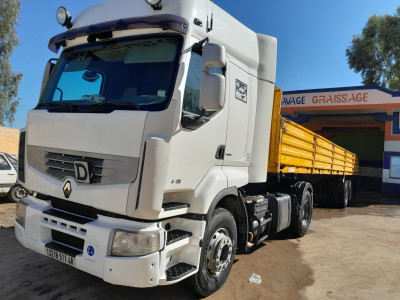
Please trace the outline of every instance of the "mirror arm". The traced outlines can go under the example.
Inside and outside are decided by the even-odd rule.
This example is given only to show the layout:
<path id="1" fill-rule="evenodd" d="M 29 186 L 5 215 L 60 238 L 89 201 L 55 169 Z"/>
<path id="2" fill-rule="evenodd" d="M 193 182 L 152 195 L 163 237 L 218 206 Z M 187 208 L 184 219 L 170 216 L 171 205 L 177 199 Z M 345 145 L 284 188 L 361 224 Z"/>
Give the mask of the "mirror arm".
<path id="1" fill-rule="evenodd" d="M 192 45 L 192 51 L 201 55 L 203 50 L 203 45 L 210 40 L 209 39 L 208 37 L 205 38 L 196 43 Z"/>
<path id="2" fill-rule="evenodd" d="M 45 68 L 42 80 L 42 83 L 40 91 L 40 94 L 41 96 L 44 89 L 53 70 L 58 60 L 57 58 L 52 58 L 48 60 L 48 61 Z"/>
<path id="3" fill-rule="evenodd" d="M 56 86 L 56 91 L 57 89 L 60 93 L 60 103 L 63 99 L 63 93 L 62 89 L 61 89 L 57 87 Z"/>
<path id="4" fill-rule="evenodd" d="M 199 116 L 195 118 L 195 121 L 197 121 L 204 117 L 205 115 L 205 113 L 206 111 L 203 107 Z"/>

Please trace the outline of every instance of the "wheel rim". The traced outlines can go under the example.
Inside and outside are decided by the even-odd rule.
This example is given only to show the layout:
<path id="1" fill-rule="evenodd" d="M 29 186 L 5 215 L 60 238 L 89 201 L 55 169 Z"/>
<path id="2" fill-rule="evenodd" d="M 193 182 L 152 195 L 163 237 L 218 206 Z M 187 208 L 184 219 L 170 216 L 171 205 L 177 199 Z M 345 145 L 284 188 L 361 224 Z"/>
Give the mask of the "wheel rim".
<path id="1" fill-rule="evenodd" d="M 207 268 L 209 274 L 216 277 L 228 267 L 231 260 L 233 248 L 233 243 L 231 239 L 227 230 L 223 228 L 216 231 L 211 239 L 210 243 L 207 249 Z"/>
<path id="2" fill-rule="evenodd" d="M 24 188 L 20 187 L 22 188 L 18 188 L 15 193 L 16 197 L 20 199 L 21 198 L 26 196 L 26 192 Z"/>
<path id="3" fill-rule="evenodd" d="M 310 197 L 307 197 L 305 201 L 304 200 L 303 208 L 301 211 L 301 224 L 303 228 L 307 228 L 308 226 L 311 214 L 310 207 L 311 209 Z"/>

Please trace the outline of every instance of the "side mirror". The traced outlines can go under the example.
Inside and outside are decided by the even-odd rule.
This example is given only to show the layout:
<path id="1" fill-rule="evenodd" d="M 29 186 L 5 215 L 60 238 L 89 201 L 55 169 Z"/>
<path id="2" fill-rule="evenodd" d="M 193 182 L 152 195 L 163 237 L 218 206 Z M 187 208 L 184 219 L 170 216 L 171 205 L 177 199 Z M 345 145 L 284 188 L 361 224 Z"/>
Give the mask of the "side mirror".
<path id="1" fill-rule="evenodd" d="M 226 64 L 226 60 L 225 47 L 221 46 L 217 44 L 208 43 L 203 47 L 202 66 L 202 74 L 200 86 L 200 91 L 199 108 L 208 111 L 213 111 L 222 109 L 224 104 L 225 92 L 225 77 L 219 74 L 211 73 L 209 72 L 214 68 L 223 68 Z"/>
<path id="2" fill-rule="evenodd" d="M 202 56 L 203 72 L 205 71 L 209 71 L 214 68 L 221 68 L 225 66 L 226 64 L 226 60 L 225 47 L 220 45 L 211 43 L 207 43 L 204 47 Z"/>
<path id="3" fill-rule="evenodd" d="M 225 91 L 225 78 L 223 75 L 206 72 L 203 72 L 200 87 L 200 91 L 199 108 L 208 111 L 216 111 L 222 109 L 224 105 Z"/>
<path id="4" fill-rule="evenodd" d="M 89 82 L 92 83 L 96 82 L 100 77 L 100 75 L 93 71 L 88 70 L 86 71 L 85 72 L 82 77 L 84 80 Z"/>
<path id="5" fill-rule="evenodd" d="M 41 95 L 47 83 L 51 73 L 55 66 L 55 61 L 56 63 L 57 59 L 50 59 L 46 64 L 42 80 L 41 90 L 40 91 L 40 95 Z"/>

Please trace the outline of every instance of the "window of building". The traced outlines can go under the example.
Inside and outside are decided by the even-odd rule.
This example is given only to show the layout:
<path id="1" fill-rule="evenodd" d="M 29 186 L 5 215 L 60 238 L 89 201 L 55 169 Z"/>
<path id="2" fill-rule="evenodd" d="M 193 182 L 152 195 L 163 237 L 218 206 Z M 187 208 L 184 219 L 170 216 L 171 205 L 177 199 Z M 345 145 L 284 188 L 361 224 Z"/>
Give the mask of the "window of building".
<path id="1" fill-rule="evenodd" d="M 392 178 L 400 179 L 400 157 L 391 157 L 390 166 L 390 173 L 389 177 Z"/>

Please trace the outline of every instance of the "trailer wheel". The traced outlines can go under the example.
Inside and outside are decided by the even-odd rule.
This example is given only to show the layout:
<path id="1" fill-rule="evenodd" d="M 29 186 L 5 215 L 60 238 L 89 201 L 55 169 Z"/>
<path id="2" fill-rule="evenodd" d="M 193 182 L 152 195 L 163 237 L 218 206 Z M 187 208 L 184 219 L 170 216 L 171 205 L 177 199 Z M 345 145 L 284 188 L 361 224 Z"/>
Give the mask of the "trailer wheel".
<path id="1" fill-rule="evenodd" d="M 210 295 L 220 289 L 225 282 L 231 270 L 236 252 L 237 242 L 237 233 L 236 224 L 234 218 L 230 212 L 222 208 L 218 208 L 214 212 L 208 225 L 206 231 L 203 241 L 199 265 L 199 271 L 194 275 L 188 279 L 189 286 L 198 296 L 203 297 Z"/>
<path id="2" fill-rule="evenodd" d="M 349 185 L 351 189 L 351 183 L 350 181 L 346 180 L 343 184 L 343 190 L 339 191 L 337 194 L 336 200 L 336 204 L 337 208 L 344 208 L 348 206 L 350 193 L 349 189 Z M 350 184 L 348 183 L 350 182 Z"/>
<path id="3" fill-rule="evenodd" d="M 305 190 L 302 195 L 301 204 L 299 208 L 294 211 L 296 212 L 292 215 L 291 226 L 291 231 L 296 237 L 300 237 L 304 236 L 307 232 L 311 221 L 313 209 L 313 201 L 311 193 L 309 190 Z"/>
<path id="4" fill-rule="evenodd" d="M 348 183 L 348 202 L 347 206 L 351 206 L 352 202 L 353 192 L 352 181 L 349 180 Z"/>

